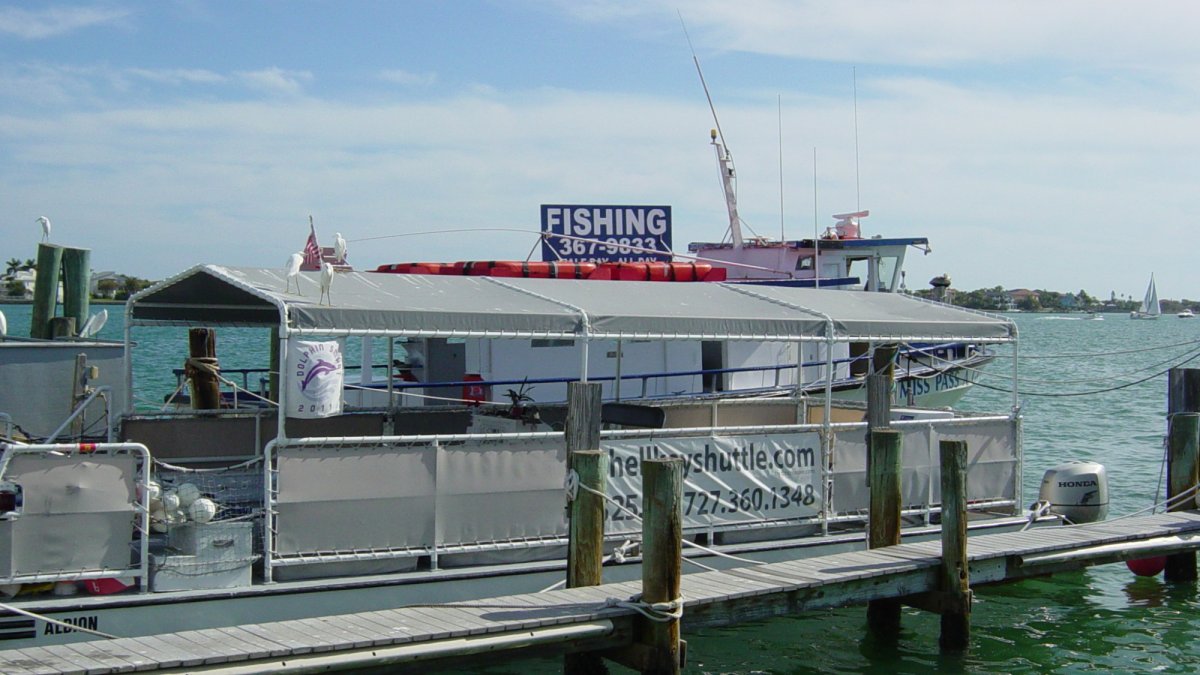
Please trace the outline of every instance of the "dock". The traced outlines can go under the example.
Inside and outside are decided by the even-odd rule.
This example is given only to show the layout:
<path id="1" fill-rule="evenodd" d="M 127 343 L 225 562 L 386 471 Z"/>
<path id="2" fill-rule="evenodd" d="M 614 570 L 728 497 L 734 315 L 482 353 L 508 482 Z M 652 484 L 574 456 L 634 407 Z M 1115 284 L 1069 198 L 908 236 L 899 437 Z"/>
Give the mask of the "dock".
<path id="1" fill-rule="evenodd" d="M 636 637 L 647 620 L 630 601 L 642 593 L 642 582 L 626 582 L 439 605 L 411 606 L 390 610 L 15 650 L 0 651 L 0 671 L 12 675 L 36 675 L 52 673 L 191 672 L 238 674 L 324 671 L 384 666 L 424 668 L 451 660 L 521 658 L 537 653 L 589 653 L 626 662 L 638 651 Z M 890 600 L 925 608 L 939 591 L 942 542 L 930 541 L 797 560 L 681 575 L 682 629 L 719 626 L 820 609 Z M 975 587 L 1144 557 L 1193 552 L 1200 548 L 1200 512 L 1185 510 L 1080 525 L 1031 528 L 1024 531 L 970 537 L 967 551 L 970 586 Z"/>

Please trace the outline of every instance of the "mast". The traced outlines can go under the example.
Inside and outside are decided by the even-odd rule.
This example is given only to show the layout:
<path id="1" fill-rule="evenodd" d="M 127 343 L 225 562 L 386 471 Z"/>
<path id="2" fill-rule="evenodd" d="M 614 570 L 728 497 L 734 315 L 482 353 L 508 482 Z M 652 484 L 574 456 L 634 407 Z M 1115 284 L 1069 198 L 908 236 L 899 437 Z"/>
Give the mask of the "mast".
<path id="1" fill-rule="evenodd" d="M 718 139 L 718 129 L 714 128 L 710 131 L 711 142 L 715 149 L 729 220 L 729 228 L 734 249 L 742 249 L 744 245 L 737 208 L 735 172 L 731 156 L 727 149 Z"/>

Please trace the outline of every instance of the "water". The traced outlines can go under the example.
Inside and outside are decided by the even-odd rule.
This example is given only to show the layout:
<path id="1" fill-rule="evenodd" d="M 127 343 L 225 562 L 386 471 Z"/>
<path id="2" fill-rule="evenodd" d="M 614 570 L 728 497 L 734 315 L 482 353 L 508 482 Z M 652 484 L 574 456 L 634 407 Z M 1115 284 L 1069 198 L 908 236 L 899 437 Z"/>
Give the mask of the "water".
<path id="1" fill-rule="evenodd" d="M 689 673 L 783 673 L 836 672 L 901 674 L 938 672 L 1021 673 L 1154 670 L 1169 673 L 1200 672 L 1200 605 L 1195 584 L 1166 584 L 1159 578 L 1136 578 L 1121 564 L 1003 586 L 978 588 L 973 608 L 971 649 L 963 656 L 942 656 L 937 649 L 938 617 L 906 608 L 902 632 L 896 644 L 876 644 L 866 638 L 865 607 L 854 607 L 689 633 Z M 1098 322 L 1070 316 L 1013 315 L 1019 327 L 1025 439 L 1024 502 L 1032 502 L 1044 469 L 1069 459 L 1096 460 L 1108 466 L 1111 496 L 1110 517 L 1147 507 L 1160 489 L 1167 368 L 1200 355 L 1200 320 L 1188 321 L 1166 316 L 1157 321 L 1134 321 L 1115 313 Z M 141 401 L 159 401 L 176 386 L 170 369 L 180 367 L 187 352 L 186 330 L 177 328 L 138 328 L 133 335 L 137 341 L 135 388 Z M 222 329 L 218 331 L 218 348 L 223 368 L 255 367 L 267 363 L 267 330 Z M 980 384 L 1002 388 L 1005 392 L 976 387 L 963 402 L 964 409 L 1003 412 L 1012 402 L 1007 390 L 1012 361 L 1003 357 L 990 366 Z M 482 671 L 490 673 L 558 672 L 558 659 L 510 662 Z M 29 306 L 3 305 L 12 335 L 28 335 Z M 100 337 L 122 339 L 123 307 L 110 305 L 110 319 Z M 1084 396 L 1038 396 L 1081 392 L 1097 392 Z M 1113 387 L 1143 378 L 1147 381 L 1118 389 Z M 1166 345 L 1177 346 L 1149 351 L 1131 351 Z M 1074 353 L 1072 358 L 1043 358 Z M 1200 367 L 1200 357 L 1188 365 Z"/>

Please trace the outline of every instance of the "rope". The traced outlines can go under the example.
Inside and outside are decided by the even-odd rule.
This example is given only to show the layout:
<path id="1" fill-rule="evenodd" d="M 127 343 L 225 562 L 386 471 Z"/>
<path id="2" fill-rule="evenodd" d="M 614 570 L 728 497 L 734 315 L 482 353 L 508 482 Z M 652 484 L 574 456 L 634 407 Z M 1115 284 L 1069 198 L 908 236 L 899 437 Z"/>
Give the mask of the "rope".
<path id="1" fill-rule="evenodd" d="M 48 623 L 73 630 L 91 634 L 108 639 L 119 639 L 116 636 L 91 629 L 82 626 L 71 624 L 48 617 L 44 615 L 21 609 L 5 603 L 0 603 L 0 609 L 12 612 L 16 614 L 42 620 Z"/>
<path id="2" fill-rule="evenodd" d="M 614 607 L 634 610 L 641 614 L 648 619 L 655 622 L 664 623 L 681 620 L 683 613 L 684 598 L 680 597 L 667 602 L 655 603 L 647 603 L 642 600 L 640 594 L 627 600 L 623 600 L 614 597 L 606 598 L 605 607 Z"/>

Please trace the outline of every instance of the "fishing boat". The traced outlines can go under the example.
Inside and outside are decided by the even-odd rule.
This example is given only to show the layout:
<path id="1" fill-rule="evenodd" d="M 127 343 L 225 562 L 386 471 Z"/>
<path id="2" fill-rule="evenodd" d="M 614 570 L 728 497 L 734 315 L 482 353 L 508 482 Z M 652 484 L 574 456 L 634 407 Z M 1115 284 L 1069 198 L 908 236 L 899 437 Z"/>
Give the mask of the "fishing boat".
<path id="1" fill-rule="evenodd" d="M 710 341 L 795 344 L 812 358 L 791 366 L 826 384 L 820 397 L 795 389 L 790 397 L 657 397 L 605 408 L 599 447 L 609 458 L 606 580 L 636 577 L 638 556 L 639 466 L 648 457 L 676 456 L 685 459 L 684 528 L 688 541 L 743 559 L 778 561 L 864 547 L 866 406 L 832 398 L 833 385 L 851 366 L 834 358 L 839 344 L 1007 344 L 1018 338 L 1012 321 L 894 294 L 721 283 L 681 284 L 340 272 L 328 287 L 329 302 L 318 304 L 319 273 L 201 265 L 171 277 L 130 298 L 119 360 L 104 361 L 112 346 L 66 340 L 69 347 L 39 343 L 41 372 L 9 370 L 24 357 L 16 353 L 0 367 L 0 392 L 22 377 L 50 401 L 76 401 L 66 422 L 13 415 L 0 459 L 0 586 L 9 595 L 0 606 L 0 648 L 15 648 L 451 601 L 546 589 L 563 579 L 566 532 L 563 483 L 570 473 L 564 447 L 567 406 L 526 402 L 398 406 L 396 400 L 345 402 L 343 344 L 362 340 L 364 355 L 414 340 L 574 341 L 581 349 L 575 380 L 593 381 L 593 367 L 628 345 Z M 902 433 L 905 537 L 936 538 L 939 519 L 938 440 L 967 441 L 972 532 L 1016 529 L 1048 520 L 1022 508 L 1020 415 L 1015 394 L 1012 409 L 995 415 L 893 407 L 883 420 Z M 236 408 L 140 412 L 133 409 L 134 359 L 164 347 L 139 338 L 144 330 L 162 327 L 259 329 L 279 363 L 280 381 L 269 406 L 244 404 L 254 396 L 244 390 Z M 213 360 L 195 364 L 191 377 L 234 387 Z M 99 434 L 69 429 L 82 413 L 102 422 Z M 718 567 L 743 563 L 695 550 L 687 555 Z M 397 383 L 389 358 L 382 377 Z M 7 342 L 0 342 L 0 360 L 10 356 Z M 1065 483 L 1096 486 L 1095 477 Z"/>
<path id="2" fill-rule="evenodd" d="M 687 255 L 675 254 L 643 229 L 591 242 L 563 231 L 542 231 L 543 253 L 555 258 L 547 261 L 502 261 L 409 262 L 378 265 L 376 272 L 401 275 L 555 279 L 600 282 L 655 281 L 664 284 L 734 282 L 751 294 L 760 287 L 781 286 L 884 293 L 902 293 L 904 260 L 910 248 L 930 253 L 927 237 L 865 237 L 861 220 L 870 215 L 867 210 L 834 215 L 835 223 L 819 236 L 794 241 L 745 236 L 738 210 L 732 157 L 714 129 L 711 133 L 728 213 L 727 241 L 690 243 Z M 588 364 L 595 378 L 604 382 L 605 400 L 662 396 L 731 396 L 822 392 L 827 386 L 817 375 L 821 361 L 814 347 L 785 342 L 708 340 L 693 344 L 650 345 L 627 341 Z M 490 338 L 471 338 L 450 342 L 416 338 L 403 345 L 411 366 L 405 373 L 406 405 L 426 405 L 435 400 L 460 397 L 457 391 L 469 386 L 462 398 L 504 403 L 509 387 L 529 384 L 528 395 L 540 402 L 564 401 L 573 366 L 585 355 L 573 341 L 536 340 L 525 346 L 498 343 Z M 893 399 L 898 405 L 942 407 L 955 406 L 978 378 L 979 370 L 995 358 L 985 345 L 965 342 L 909 343 L 900 348 Z M 834 360 L 840 369 L 831 387 L 834 397 L 864 401 L 869 341 L 838 345 Z M 621 222 L 621 207 L 541 207 L 555 210 L 559 222 L 585 217 L 587 222 Z M 565 260 L 572 249 L 587 253 Z"/>
<path id="3" fill-rule="evenodd" d="M 1131 312 L 1130 318 L 1137 320 L 1157 320 L 1161 314 L 1161 309 L 1156 290 L 1153 274 L 1152 275 L 1146 293 L 1141 305 L 1138 309 Z"/>

